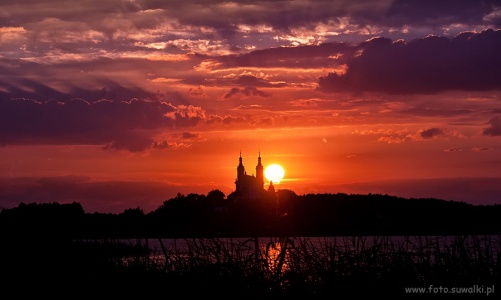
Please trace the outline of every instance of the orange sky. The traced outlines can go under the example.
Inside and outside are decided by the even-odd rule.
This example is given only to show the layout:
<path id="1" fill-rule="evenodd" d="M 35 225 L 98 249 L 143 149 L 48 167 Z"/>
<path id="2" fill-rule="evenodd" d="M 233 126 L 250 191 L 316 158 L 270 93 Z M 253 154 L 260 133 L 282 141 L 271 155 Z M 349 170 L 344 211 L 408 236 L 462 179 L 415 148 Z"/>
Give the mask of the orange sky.
<path id="1" fill-rule="evenodd" d="M 81 1 L 68 5 L 45 0 L 27 7 L 9 2 L 0 5 L 3 16 L 0 25 L 0 209 L 13 207 L 22 202 L 81 202 L 86 211 L 117 212 L 136 206 L 148 213 L 178 193 L 206 193 L 216 188 L 228 195 L 233 191 L 240 151 L 248 174 L 254 172 L 259 152 L 265 166 L 276 162 L 285 168 L 285 178 L 276 188 L 290 189 L 298 193 L 380 193 L 406 197 L 432 197 L 481 204 L 501 203 L 500 151 L 501 147 L 501 59 L 500 2 L 487 0 L 483 5 L 472 3 L 380 1 L 286 1 L 287 5 L 249 1 L 245 3 L 214 1 L 208 6 L 195 1 L 162 4 L 155 1 Z"/>

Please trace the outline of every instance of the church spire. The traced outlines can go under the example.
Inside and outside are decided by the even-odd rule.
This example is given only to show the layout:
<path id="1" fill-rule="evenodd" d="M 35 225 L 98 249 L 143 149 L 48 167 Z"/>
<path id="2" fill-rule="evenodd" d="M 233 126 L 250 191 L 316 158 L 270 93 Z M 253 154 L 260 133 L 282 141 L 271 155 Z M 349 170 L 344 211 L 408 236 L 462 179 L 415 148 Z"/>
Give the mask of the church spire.
<path id="1" fill-rule="evenodd" d="M 237 168 L 237 180 L 242 179 L 245 174 L 245 169 L 243 165 L 242 160 L 241 152 L 240 150 L 239 163 L 239 164 Z"/>
<path id="2" fill-rule="evenodd" d="M 258 163 L 256 167 L 256 178 L 258 186 L 262 189 L 264 188 L 264 169 L 261 160 L 260 152 L 259 150 L 258 159 Z"/>

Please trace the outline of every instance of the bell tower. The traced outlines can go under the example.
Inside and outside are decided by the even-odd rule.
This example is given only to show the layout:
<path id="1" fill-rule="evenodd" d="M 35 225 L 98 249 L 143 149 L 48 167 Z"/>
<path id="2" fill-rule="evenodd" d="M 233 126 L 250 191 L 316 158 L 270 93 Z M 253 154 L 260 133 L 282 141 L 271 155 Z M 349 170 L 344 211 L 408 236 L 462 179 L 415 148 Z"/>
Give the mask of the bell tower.
<path id="1" fill-rule="evenodd" d="M 242 160 L 241 152 L 240 151 L 239 164 L 237 167 L 237 181 L 243 179 L 243 178 L 245 174 L 245 169 L 243 165 Z"/>
<path id="2" fill-rule="evenodd" d="M 261 162 L 260 152 L 259 151 L 258 159 L 258 163 L 256 167 L 256 182 L 257 186 L 259 189 L 263 189 L 264 187 L 264 173 L 263 166 Z"/>

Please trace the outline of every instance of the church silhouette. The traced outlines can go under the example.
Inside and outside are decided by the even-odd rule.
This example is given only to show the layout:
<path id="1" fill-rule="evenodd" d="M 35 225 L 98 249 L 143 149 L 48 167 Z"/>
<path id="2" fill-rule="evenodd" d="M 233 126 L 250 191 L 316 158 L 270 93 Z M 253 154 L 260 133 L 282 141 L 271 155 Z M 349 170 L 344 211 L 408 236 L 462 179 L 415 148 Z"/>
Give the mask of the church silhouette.
<path id="1" fill-rule="evenodd" d="M 237 169 L 237 177 L 235 181 L 235 191 L 231 195 L 234 200 L 243 199 L 261 199 L 267 195 L 271 192 L 275 192 L 273 184 L 270 180 L 268 191 L 264 189 L 264 168 L 262 164 L 261 157 L 259 151 L 257 164 L 255 168 L 255 175 L 248 175 L 243 164 L 242 156 L 240 151 L 239 162 Z"/>

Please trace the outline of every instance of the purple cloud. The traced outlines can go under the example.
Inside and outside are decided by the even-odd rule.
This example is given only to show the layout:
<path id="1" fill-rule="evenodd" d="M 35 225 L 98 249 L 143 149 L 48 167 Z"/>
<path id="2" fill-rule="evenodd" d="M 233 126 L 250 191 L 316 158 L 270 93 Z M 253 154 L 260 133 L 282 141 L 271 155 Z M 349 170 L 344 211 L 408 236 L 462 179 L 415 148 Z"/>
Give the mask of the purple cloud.
<path id="1" fill-rule="evenodd" d="M 247 97 L 255 96 L 260 97 L 268 97 L 271 95 L 270 94 L 259 90 L 254 87 L 248 86 L 244 88 L 239 88 L 235 87 L 231 89 L 228 93 L 227 93 L 222 97 L 225 99 L 231 98 L 239 94 L 240 94 Z"/>
<path id="2" fill-rule="evenodd" d="M 321 68 L 331 64 L 341 64 L 345 62 L 345 57 L 354 55 L 357 47 L 344 43 L 335 42 L 337 43 L 325 43 L 318 45 L 306 45 L 294 47 L 281 47 L 256 50 L 245 54 L 237 55 L 231 55 L 215 58 L 221 65 L 216 66 L 219 68 L 249 67 L 257 67 L 270 68 L 274 67 L 293 68 Z"/>
<path id="3" fill-rule="evenodd" d="M 432 128 L 425 130 L 421 132 L 420 131 L 420 136 L 425 139 L 432 138 L 436 136 L 442 135 L 444 133 L 442 129 L 438 128 Z"/>
<path id="4" fill-rule="evenodd" d="M 155 142 L 153 136 L 158 129 L 164 128 L 192 126 L 203 118 L 200 114 L 199 108 L 191 107 L 174 106 L 166 102 L 143 100 L 119 101 L 105 100 L 90 102 L 78 99 L 67 101 L 40 101 L 21 99 L 5 101 L 0 101 L 0 145 L 17 144 L 89 144 L 102 145 L 106 149 L 121 149 L 131 151 L 141 151 L 154 146 Z"/>
<path id="5" fill-rule="evenodd" d="M 473 111 L 470 109 L 444 109 L 424 107 L 416 107 L 414 108 L 406 109 L 399 112 L 411 114 L 416 116 L 435 117 L 439 117 L 458 116 L 471 114 Z"/>
<path id="6" fill-rule="evenodd" d="M 492 136 L 501 136 L 501 118 L 500 116 L 496 116 L 496 117 L 491 118 L 488 122 L 489 127 L 488 127 L 483 130 L 483 134 L 485 135 Z"/>
<path id="7" fill-rule="evenodd" d="M 247 89 L 251 87 L 283 87 L 287 84 L 283 83 L 273 84 L 266 80 L 261 78 L 258 78 L 254 76 L 246 75 L 244 75 L 239 77 L 236 81 L 236 83 L 242 86 L 247 86 L 246 90 Z"/>
<path id="8" fill-rule="evenodd" d="M 183 132 L 181 136 L 183 139 L 187 139 L 198 138 L 200 135 L 201 134 L 188 132 Z"/>
<path id="9" fill-rule="evenodd" d="M 401 41 L 394 42 L 386 38 L 375 38 L 361 44 L 356 55 L 352 56 L 347 65 L 347 70 L 345 74 L 332 73 L 319 79 L 319 89 L 326 92 L 346 91 L 355 92 L 380 92 L 392 94 L 436 93 L 449 90 L 457 90 L 480 91 L 496 89 L 501 89 L 501 55 L 501 30 L 494 30 L 490 29 L 479 33 L 465 32 L 452 39 L 435 36 L 414 40 L 408 43 Z"/>

